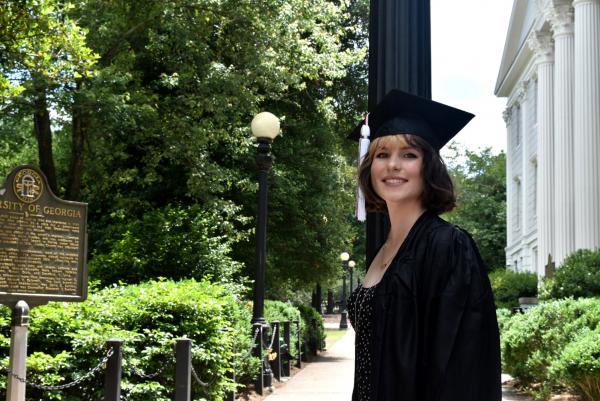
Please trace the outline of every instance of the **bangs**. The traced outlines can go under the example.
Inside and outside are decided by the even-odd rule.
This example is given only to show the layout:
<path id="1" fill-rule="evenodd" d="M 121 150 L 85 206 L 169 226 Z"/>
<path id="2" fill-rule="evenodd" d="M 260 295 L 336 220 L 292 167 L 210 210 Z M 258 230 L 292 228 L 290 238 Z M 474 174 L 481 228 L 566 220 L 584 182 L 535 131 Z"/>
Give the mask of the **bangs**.
<path id="1" fill-rule="evenodd" d="M 420 148 L 413 140 L 413 135 L 407 134 L 396 134 L 394 135 L 389 135 L 376 138 L 371 144 L 369 148 L 369 155 L 372 159 L 376 151 L 382 148 L 394 145 L 397 145 L 405 147 L 407 146 Z"/>

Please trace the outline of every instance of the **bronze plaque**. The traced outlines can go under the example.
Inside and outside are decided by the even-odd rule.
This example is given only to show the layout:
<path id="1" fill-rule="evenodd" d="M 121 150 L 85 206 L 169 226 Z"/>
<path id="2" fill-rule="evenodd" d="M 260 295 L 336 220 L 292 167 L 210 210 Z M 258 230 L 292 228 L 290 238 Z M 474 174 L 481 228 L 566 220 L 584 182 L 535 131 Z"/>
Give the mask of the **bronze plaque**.
<path id="1" fill-rule="evenodd" d="M 15 168 L 9 175 L 3 188 L 0 188 L 0 303 L 11 305 L 22 299 L 32 305 L 37 305 L 52 301 L 84 301 L 87 295 L 87 268 L 86 263 L 87 241 L 86 221 L 87 215 L 87 204 L 62 200 L 56 197 L 49 188 L 44 174 L 37 167 L 26 165 Z"/>

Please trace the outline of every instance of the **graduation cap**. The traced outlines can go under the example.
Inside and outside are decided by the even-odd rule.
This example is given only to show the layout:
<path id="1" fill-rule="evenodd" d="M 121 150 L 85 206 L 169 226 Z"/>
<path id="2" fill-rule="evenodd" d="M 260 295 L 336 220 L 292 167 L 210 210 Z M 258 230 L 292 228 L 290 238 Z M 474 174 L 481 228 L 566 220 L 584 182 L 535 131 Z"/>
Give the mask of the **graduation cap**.
<path id="1" fill-rule="evenodd" d="M 382 100 L 350 134 L 347 138 L 359 141 L 359 165 L 367 153 L 370 141 L 387 135 L 404 134 L 409 134 L 421 137 L 438 151 L 456 135 L 475 115 L 432 100 L 394 89 L 387 93 Z M 360 221 L 364 221 L 366 214 L 364 206 L 364 196 L 359 187 L 358 196 L 357 216 Z"/>

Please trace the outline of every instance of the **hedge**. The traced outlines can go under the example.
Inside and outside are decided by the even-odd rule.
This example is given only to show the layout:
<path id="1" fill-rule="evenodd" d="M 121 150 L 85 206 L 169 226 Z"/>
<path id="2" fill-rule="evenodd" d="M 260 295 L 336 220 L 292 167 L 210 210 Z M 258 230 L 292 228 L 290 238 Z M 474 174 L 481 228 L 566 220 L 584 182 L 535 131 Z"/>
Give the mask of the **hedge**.
<path id="1" fill-rule="evenodd" d="M 499 308 L 505 308 L 510 309 L 519 306 L 518 297 L 533 297 L 537 295 L 537 278 L 536 274 L 527 272 L 516 272 L 506 269 L 497 269 L 491 272 L 489 276 L 493 291 L 496 305 Z"/>
<path id="2" fill-rule="evenodd" d="M 252 346 L 251 331 L 251 305 L 240 301 L 233 291 L 223 286 L 205 281 L 186 280 L 181 282 L 165 281 L 153 281 L 136 285 L 110 287 L 91 294 L 88 300 L 82 303 L 53 303 L 32 309 L 29 333 L 28 380 L 47 385 L 56 385 L 71 381 L 86 373 L 98 363 L 106 353 L 105 342 L 113 338 L 124 339 L 122 392 L 127 400 L 136 401 L 156 400 L 161 401 L 171 400 L 174 389 L 174 346 L 176 339 L 185 336 L 193 340 L 193 366 L 203 381 L 211 383 L 207 388 L 193 384 L 192 400 L 220 400 L 235 387 L 230 378 L 234 356 L 236 373 L 239 382 L 249 383 L 258 371 L 260 361 L 249 353 Z M 43 392 L 28 387 L 27 400 L 91 401 L 103 399 L 103 374 L 98 374 L 75 388 L 62 391 Z M 300 312 L 289 304 L 266 301 L 265 314 L 268 320 L 293 320 L 300 318 Z M 0 315 L 0 363 L 7 366 L 10 340 L 10 309 L 1 307 Z M 147 374 L 163 370 L 156 379 L 144 380 L 132 372 L 132 367 Z M 0 390 L 6 389 L 5 376 L 0 381 Z"/>
<path id="3" fill-rule="evenodd" d="M 580 249 L 566 258 L 555 273 L 553 278 L 545 278 L 541 295 L 541 299 L 558 299 L 570 297 L 576 298 L 583 297 L 600 297 L 600 250 L 593 251 L 586 249 Z"/>
<path id="4" fill-rule="evenodd" d="M 515 377 L 524 385 L 533 390 L 534 395 L 541 399 L 547 398 L 552 390 L 563 387 L 570 387 L 578 391 L 584 401 L 598 400 L 597 393 L 593 396 L 586 395 L 587 388 L 600 390 L 600 298 L 582 298 L 576 300 L 571 298 L 556 301 L 544 302 L 522 314 L 517 314 L 507 319 L 504 313 L 500 313 L 501 341 L 503 370 Z"/>

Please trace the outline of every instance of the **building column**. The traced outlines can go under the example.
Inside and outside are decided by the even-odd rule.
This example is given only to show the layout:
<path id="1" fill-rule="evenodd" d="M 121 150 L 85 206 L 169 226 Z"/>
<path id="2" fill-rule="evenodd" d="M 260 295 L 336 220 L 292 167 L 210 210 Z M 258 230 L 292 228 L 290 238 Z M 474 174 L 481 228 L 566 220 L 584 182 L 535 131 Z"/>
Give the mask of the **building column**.
<path id="1" fill-rule="evenodd" d="M 575 47 L 574 51 L 575 65 L 574 137 L 574 145 L 575 161 L 574 165 L 575 187 L 575 245 L 577 249 L 582 248 L 597 249 L 600 245 L 600 63 L 600 0 L 575 0 L 573 4 L 575 17 Z"/>
<path id="2" fill-rule="evenodd" d="M 512 199 L 512 152 L 507 151 L 506 156 L 506 181 L 507 201 L 506 203 L 507 207 L 506 216 L 507 238 L 507 243 L 506 252 L 512 247 L 514 240 L 514 236 L 511 222 L 514 206 L 511 201 Z M 512 136 L 513 138 L 512 124 L 513 106 L 509 104 L 503 113 L 503 118 L 505 122 L 507 131 L 507 148 L 508 150 L 512 149 Z M 508 252 L 506 254 L 506 265 L 512 265 Z"/>
<path id="3" fill-rule="evenodd" d="M 544 14 L 552 26 L 555 52 L 554 73 L 554 127 L 555 185 L 554 189 L 555 233 L 555 250 L 554 259 L 557 266 L 571 253 L 575 250 L 575 208 L 573 126 L 574 68 L 574 38 L 573 9 L 570 2 L 549 7 L 545 9 Z"/>
<path id="4" fill-rule="evenodd" d="M 538 31 L 531 34 L 528 39 L 528 44 L 534 53 L 536 58 L 538 82 L 537 103 L 538 129 L 538 162 L 537 221 L 538 245 L 538 263 L 537 270 L 539 278 L 544 275 L 544 267 L 550 254 L 554 258 L 554 156 L 553 127 L 553 68 L 553 45 L 550 33 Z"/>

